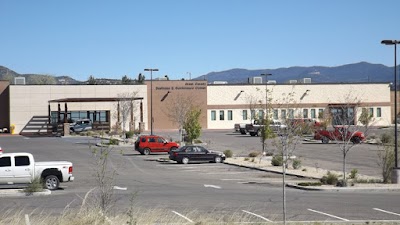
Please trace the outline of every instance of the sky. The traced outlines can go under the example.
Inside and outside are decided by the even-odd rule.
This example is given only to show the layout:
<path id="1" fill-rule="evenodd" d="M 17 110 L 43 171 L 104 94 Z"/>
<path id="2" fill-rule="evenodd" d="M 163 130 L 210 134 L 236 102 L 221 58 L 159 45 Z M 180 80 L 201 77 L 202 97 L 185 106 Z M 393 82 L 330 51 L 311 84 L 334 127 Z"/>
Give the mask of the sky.
<path id="1" fill-rule="evenodd" d="M 400 39 L 400 0 L 336 0 L 332 1 L 314 0 L 141 0 L 73 0 L 65 1 L 43 0 L 0 0 L 0 65 L 20 73 L 35 73 L 62 76 L 66 75 L 81 81 L 87 80 L 91 74 L 96 78 L 110 78 L 119 79 L 126 75 L 134 80 L 141 72 L 149 79 L 149 72 L 144 72 L 144 68 L 157 68 L 159 72 L 153 72 L 153 79 L 168 75 L 170 79 L 193 78 L 215 71 L 222 71 L 235 68 L 254 69 L 272 69 L 296 66 L 336 66 L 364 61 L 389 66 L 394 66 L 394 47 L 380 44 L 383 39 Z"/>

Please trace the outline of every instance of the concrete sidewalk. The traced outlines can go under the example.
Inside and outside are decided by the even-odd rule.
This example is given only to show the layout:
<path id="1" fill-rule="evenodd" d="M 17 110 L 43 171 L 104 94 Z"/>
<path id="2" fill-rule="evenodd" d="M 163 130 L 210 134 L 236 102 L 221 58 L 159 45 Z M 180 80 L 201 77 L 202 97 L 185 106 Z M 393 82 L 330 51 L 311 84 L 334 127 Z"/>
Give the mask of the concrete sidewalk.
<path id="1" fill-rule="evenodd" d="M 286 185 L 290 187 L 303 190 L 318 191 L 400 191 L 400 184 L 367 183 L 356 183 L 355 181 L 353 185 L 350 179 L 347 187 L 337 187 L 332 185 L 310 186 L 301 186 L 296 183 L 287 183 Z M 226 164 L 248 168 L 253 169 L 274 173 L 283 174 L 283 170 L 282 166 L 272 166 L 271 161 L 271 157 L 257 157 L 253 158 L 249 157 L 235 157 L 231 158 L 227 158 L 224 163 Z M 286 175 L 313 179 L 317 182 L 324 176 L 328 173 L 328 170 L 312 167 L 302 166 L 301 168 L 297 169 L 290 168 L 286 169 Z M 362 175 L 358 174 L 357 178 L 364 180 L 380 180 L 380 178 L 376 177 Z M 338 171 L 329 171 L 330 173 L 334 173 L 341 177 L 342 172 Z"/>

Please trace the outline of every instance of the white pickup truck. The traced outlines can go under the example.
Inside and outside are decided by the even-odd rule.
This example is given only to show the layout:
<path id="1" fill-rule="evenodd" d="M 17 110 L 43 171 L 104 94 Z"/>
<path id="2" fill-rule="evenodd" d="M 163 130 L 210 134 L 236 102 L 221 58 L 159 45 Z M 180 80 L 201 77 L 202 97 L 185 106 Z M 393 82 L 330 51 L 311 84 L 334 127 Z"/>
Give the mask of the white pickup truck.
<path id="1" fill-rule="evenodd" d="M 31 183 L 34 178 L 39 177 L 43 180 L 44 187 L 50 190 L 54 190 L 59 188 L 60 182 L 66 182 L 73 181 L 74 177 L 72 176 L 73 166 L 72 162 L 61 161 L 35 162 L 33 155 L 29 153 L 6 153 L 2 154 L 0 151 L 0 184 L 27 184 Z"/>

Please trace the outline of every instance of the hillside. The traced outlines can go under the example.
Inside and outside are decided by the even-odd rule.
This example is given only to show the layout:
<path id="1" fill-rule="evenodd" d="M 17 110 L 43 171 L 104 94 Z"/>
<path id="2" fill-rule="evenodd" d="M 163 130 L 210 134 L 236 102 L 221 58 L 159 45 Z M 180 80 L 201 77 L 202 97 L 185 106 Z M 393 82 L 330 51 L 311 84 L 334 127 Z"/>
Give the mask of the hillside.
<path id="1" fill-rule="evenodd" d="M 359 62 L 361 63 L 350 64 L 334 67 L 313 66 L 311 67 L 295 67 L 272 69 L 253 70 L 241 69 L 234 69 L 217 72 L 213 72 L 200 76 L 194 79 L 201 80 L 205 78 L 210 82 L 217 81 L 228 81 L 228 83 L 246 83 L 249 77 L 259 76 L 264 73 L 271 74 L 273 75 L 268 77 L 269 80 L 275 80 L 279 83 L 283 83 L 289 80 L 298 80 L 304 78 L 311 78 L 313 83 L 343 83 L 366 82 L 393 82 L 393 67 L 388 67 L 381 64 L 373 64 L 365 62 Z"/>
<path id="2" fill-rule="evenodd" d="M 193 79 L 196 80 L 201 80 L 206 79 L 211 83 L 215 81 L 226 81 L 229 83 L 247 83 L 249 77 L 259 76 L 264 73 L 268 73 L 273 75 L 268 77 L 269 80 L 275 80 L 279 83 L 284 83 L 290 80 L 299 80 L 303 78 L 311 78 L 313 83 L 344 83 L 367 82 L 393 82 L 393 67 L 388 67 L 381 64 L 373 64 L 365 62 L 356 63 L 333 67 L 316 66 L 308 67 L 302 67 L 298 66 L 294 67 L 271 69 L 252 70 L 242 69 L 233 69 L 217 72 L 211 72 Z M 68 76 L 55 76 L 40 74 L 21 74 L 0 65 L 0 80 L 9 80 L 12 84 L 15 77 L 25 77 L 26 81 L 26 84 L 86 84 L 88 81 L 78 81 Z M 95 79 L 97 84 L 121 84 L 121 79 Z"/>

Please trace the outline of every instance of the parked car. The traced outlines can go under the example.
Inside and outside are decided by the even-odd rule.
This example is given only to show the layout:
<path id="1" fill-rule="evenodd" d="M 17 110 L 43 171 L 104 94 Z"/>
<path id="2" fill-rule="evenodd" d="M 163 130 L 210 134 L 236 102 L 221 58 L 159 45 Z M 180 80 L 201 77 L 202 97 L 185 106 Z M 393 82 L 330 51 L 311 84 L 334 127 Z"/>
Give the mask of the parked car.
<path id="1" fill-rule="evenodd" d="M 329 143 L 330 140 L 337 140 L 341 141 L 345 140 L 348 141 L 348 140 L 355 144 L 358 144 L 365 140 L 366 138 L 363 132 L 360 131 L 352 132 L 342 127 L 334 127 L 334 130 L 319 130 L 315 131 L 314 138 L 316 140 L 321 140 L 323 144 L 324 143 Z"/>
<path id="2" fill-rule="evenodd" d="M 142 135 L 138 137 L 138 138 L 135 142 L 135 150 L 139 152 L 143 155 L 148 155 L 155 152 L 167 152 L 167 153 L 173 150 L 175 150 L 179 148 L 179 144 L 175 142 L 170 142 L 168 141 L 164 138 L 160 136 L 154 135 Z"/>
<path id="3" fill-rule="evenodd" d="M 264 126 L 263 121 L 255 120 L 253 124 L 246 124 L 246 126 L 245 127 L 247 132 L 252 136 L 261 136 L 261 133 Z M 282 129 L 286 129 L 288 127 L 280 121 L 278 120 L 270 120 L 269 127 L 270 127 L 272 131 L 277 132 Z"/>
<path id="4" fill-rule="evenodd" d="M 92 130 L 92 123 L 90 119 L 80 119 L 70 124 L 70 131 L 73 132 L 80 132 L 85 131 Z"/>
<path id="5" fill-rule="evenodd" d="M 222 152 L 211 151 L 201 146 L 189 145 L 187 146 L 183 146 L 180 148 L 176 150 L 170 151 L 169 156 L 170 159 L 179 163 L 187 164 L 188 163 L 193 161 L 194 162 L 202 162 L 200 161 L 211 162 L 220 163 L 224 161 L 226 157 L 225 158 L 225 154 L 221 153 Z"/>
<path id="6" fill-rule="evenodd" d="M 59 188 L 60 182 L 69 182 L 74 180 L 74 177 L 72 176 L 73 166 L 72 162 L 61 161 L 35 162 L 33 155 L 29 153 L 5 153 L 0 155 L 0 184 L 6 184 L 10 185 L 15 184 L 28 184 L 32 182 L 37 177 L 43 180 L 44 187 L 50 190 L 54 190 Z"/>

